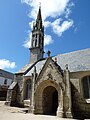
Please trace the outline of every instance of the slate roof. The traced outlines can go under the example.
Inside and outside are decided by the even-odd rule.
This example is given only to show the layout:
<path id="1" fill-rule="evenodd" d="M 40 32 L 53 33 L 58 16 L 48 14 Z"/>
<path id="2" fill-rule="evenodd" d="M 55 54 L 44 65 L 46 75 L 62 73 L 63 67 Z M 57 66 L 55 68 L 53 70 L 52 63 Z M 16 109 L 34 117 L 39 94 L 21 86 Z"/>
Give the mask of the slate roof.
<path id="1" fill-rule="evenodd" d="M 23 73 L 33 65 L 31 64 L 26 64 L 25 66 L 20 69 L 17 73 Z"/>
<path id="2" fill-rule="evenodd" d="M 23 73 L 24 73 L 29 70 L 30 75 L 32 72 L 33 74 L 34 68 L 34 64 L 27 64 L 19 70 L 16 74 L 20 73 L 18 74 Z M 39 73 L 43 66 L 46 60 L 44 59 L 45 60 L 41 60 L 35 63 L 36 68 L 38 72 Z"/>
<path id="3" fill-rule="evenodd" d="M 57 59 L 57 64 L 64 70 L 65 69 L 65 65 L 68 64 L 68 69 L 69 67 L 70 72 L 85 71 L 89 71 L 90 69 L 90 48 L 82 50 L 80 50 L 68 53 L 62 54 L 60 54 L 58 55 L 53 57 L 53 59 L 56 57 Z M 42 60 L 40 61 L 35 64 L 37 72 L 39 73 L 41 70 L 43 66 L 46 61 L 47 60 Z M 28 64 L 22 68 L 18 73 L 23 73 L 33 65 L 30 64 Z M 33 66 L 30 71 L 27 72 L 26 76 L 32 75 L 30 74 L 33 73 L 34 69 L 34 68 Z"/>
<path id="4" fill-rule="evenodd" d="M 54 57 L 58 58 L 57 59 L 57 62 L 63 70 L 64 68 L 65 70 L 65 65 L 68 64 L 68 69 L 69 67 L 70 72 L 85 71 L 89 71 L 90 69 L 90 48 L 87 49 L 81 50 L 80 50 L 68 53 L 64 54 L 60 54 Z"/>
<path id="5" fill-rule="evenodd" d="M 14 79 L 14 74 L 10 72 L 0 69 L 0 77 L 4 77 L 10 79 Z"/>
<path id="6" fill-rule="evenodd" d="M 36 70 L 38 74 L 39 74 L 42 69 L 42 68 L 44 65 L 46 61 L 47 60 L 41 60 L 43 61 L 39 61 L 35 66 L 36 66 Z M 33 73 L 34 69 L 34 67 L 32 67 L 32 69 L 24 76 L 29 76 Z"/>

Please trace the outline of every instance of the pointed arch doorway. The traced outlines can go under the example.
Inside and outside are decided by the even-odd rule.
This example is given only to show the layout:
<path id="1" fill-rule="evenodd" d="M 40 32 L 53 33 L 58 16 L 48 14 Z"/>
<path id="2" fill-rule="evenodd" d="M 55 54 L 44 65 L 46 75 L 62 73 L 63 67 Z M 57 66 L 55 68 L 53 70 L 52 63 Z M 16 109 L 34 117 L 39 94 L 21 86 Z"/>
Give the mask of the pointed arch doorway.
<path id="1" fill-rule="evenodd" d="M 58 106 L 58 92 L 55 87 L 51 86 L 46 87 L 43 91 L 42 98 L 43 98 L 42 100 L 43 114 L 50 115 L 56 115 L 57 110 Z"/>

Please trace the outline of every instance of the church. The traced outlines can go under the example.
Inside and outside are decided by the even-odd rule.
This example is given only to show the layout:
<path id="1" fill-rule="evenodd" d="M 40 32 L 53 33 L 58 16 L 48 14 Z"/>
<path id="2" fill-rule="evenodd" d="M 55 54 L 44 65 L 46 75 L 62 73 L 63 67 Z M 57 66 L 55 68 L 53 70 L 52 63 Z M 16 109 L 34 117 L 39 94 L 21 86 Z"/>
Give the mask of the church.
<path id="1" fill-rule="evenodd" d="M 27 64 L 16 73 L 15 72 L 14 81 L 8 89 L 6 101 L 5 105 L 6 104 L 11 106 L 26 107 L 28 108 L 28 112 L 35 114 L 51 115 L 55 115 L 61 118 L 79 118 L 77 119 L 86 118 L 90 118 L 90 48 L 82 50 L 72 52 L 63 54 L 60 54 L 53 57 L 50 55 L 50 51 L 48 51 L 47 56 L 47 58 L 44 58 L 44 27 L 42 21 L 41 11 L 41 7 L 39 7 L 39 9 L 35 23 L 33 24 L 32 37 L 30 51 L 30 62 Z"/>

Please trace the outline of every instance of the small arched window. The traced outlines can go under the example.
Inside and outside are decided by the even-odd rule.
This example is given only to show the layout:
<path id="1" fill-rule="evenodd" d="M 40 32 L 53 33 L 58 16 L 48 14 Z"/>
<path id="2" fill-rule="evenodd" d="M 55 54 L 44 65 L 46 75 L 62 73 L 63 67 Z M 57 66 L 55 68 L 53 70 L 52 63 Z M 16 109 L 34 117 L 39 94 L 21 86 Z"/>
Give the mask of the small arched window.
<path id="1" fill-rule="evenodd" d="M 87 76 L 83 78 L 83 92 L 84 98 L 88 99 L 89 97 L 90 99 L 90 76 Z"/>

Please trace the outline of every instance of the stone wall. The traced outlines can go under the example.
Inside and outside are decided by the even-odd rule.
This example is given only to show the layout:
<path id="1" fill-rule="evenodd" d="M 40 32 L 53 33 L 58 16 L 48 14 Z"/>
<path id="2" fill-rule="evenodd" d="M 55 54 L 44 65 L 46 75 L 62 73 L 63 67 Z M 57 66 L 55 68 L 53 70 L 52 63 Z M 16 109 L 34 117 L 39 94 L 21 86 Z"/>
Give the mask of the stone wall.
<path id="1" fill-rule="evenodd" d="M 20 106 L 24 106 L 24 102 L 23 99 L 24 101 L 23 90 L 23 84 L 24 78 L 23 74 L 20 74 L 16 75 L 15 81 L 18 83 L 18 87 L 17 96 L 17 102 Z"/>
<path id="2" fill-rule="evenodd" d="M 74 117 L 78 116 L 80 118 L 90 118 L 90 101 L 88 98 L 88 100 L 84 98 L 83 94 L 82 79 L 84 77 L 90 75 L 90 71 L 85 71 L 87 72 L 83 71 L 85 72 L 76 72 L 70 73 L 71 88 L 72 102 L 73 111 Z"/>

